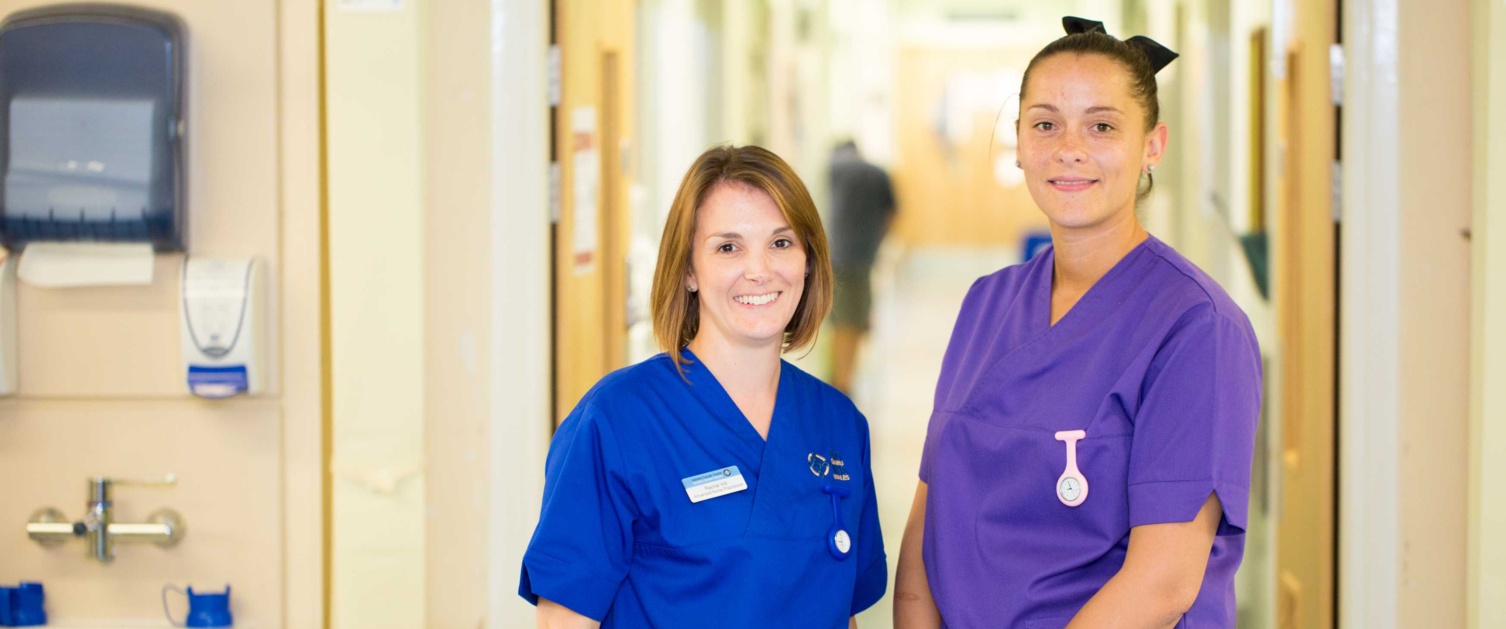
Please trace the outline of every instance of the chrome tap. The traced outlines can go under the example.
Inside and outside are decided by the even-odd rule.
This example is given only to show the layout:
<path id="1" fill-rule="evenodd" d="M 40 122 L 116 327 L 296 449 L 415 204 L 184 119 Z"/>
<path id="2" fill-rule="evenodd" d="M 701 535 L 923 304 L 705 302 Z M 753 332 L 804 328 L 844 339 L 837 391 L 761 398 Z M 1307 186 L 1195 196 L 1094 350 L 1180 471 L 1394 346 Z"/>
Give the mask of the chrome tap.
<path id="1" fill-rule="evenodd" d="M 62 513 L 54 508 L 44 508 L 35 512 L 27 525 L 28 537 L 44 546 L 55 546 L 77 537 L 83 537 L 87 543 L 88 555 L 104 564 L 114 559 L 114 543 L 121 541 L 148 541 L 165 548 L 176 545 L 187 532 L 182 517 L 173 510 L 160 509 L 152 513 L 146 523 L 119 523 L 112 520 L 112 497 L 114 485 L 148 486 L 169 486 L 176 483 L 175 475 L 169 474 L 161 480 L 147 481 L 130 481 L 99 477 L 90 478 L 88 508 L 82 520 L 69 523 Z"/>

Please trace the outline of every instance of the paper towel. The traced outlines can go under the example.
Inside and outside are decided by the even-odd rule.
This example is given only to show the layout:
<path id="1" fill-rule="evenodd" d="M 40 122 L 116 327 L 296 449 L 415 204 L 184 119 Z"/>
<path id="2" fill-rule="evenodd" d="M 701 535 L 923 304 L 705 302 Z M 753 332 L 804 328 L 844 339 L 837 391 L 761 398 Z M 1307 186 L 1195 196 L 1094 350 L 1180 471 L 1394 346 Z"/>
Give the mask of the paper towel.
<path id="1" fill-rule="evenodd" d="M 34 286 L 50 288 L 97 286 L 148 285 L 153 281 L 154 253 L 151 243 L 34 242 L 27 245 L 19 258 L 18 275 L 20 280 Z"/>

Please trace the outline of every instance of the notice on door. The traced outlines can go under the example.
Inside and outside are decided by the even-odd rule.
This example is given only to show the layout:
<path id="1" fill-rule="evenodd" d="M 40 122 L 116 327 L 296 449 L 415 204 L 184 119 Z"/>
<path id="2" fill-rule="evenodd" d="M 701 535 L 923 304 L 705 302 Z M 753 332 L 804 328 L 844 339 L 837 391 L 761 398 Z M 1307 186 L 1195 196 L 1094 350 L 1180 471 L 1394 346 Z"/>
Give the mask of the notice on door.
<path id="1" fill-rule="evenodd" d="M 394 12 L 401 11 L 404 6 L 404 0 L 338 0 L 336 6 L 340 11 L 357 12 Z"/>
<path id="2" fill-rule="evenodd" d="M 597 134 L 597 111 L 595 107 L 576 107 L 571 114 L 572 162 L 571 168 L 572 190 L 571 216 L 572 220 L 572 266 L 576 274 L 587 273 L 594 267 L 599 238 L 599 213 L 600 157 Z"/>

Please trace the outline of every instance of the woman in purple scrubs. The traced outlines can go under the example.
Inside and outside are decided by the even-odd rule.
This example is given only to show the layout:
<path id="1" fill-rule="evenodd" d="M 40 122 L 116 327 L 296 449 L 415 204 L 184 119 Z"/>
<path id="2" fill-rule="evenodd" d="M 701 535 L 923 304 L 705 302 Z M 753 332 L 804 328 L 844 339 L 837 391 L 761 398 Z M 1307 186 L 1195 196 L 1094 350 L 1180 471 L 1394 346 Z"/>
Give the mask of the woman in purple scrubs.
<path id="1" fill-rule="evenodd" d="M 917 492 L 903 542 L 896 584 L 897 627 L 1234 627 L 1233 576 L 1241 560 L 1262 375 L 1259 351 L 1248 318 L 1212 279 L 1141 227 L 1134 210 L 1152 185 L 1151 172 L 1163 157 L 1169 130 L 1159 119 L 1155 73 L 1177 55 L 1142 36 L 1123 41 L 1106 34 L 1100 23 L 1065 17 L 1068 35 L 1050 44 L 1029 63 L 1021 89 L 1018 152 L 1030 193 L 1051 224 L 1053 247 L 1029 261 L 977 280 L 965 300 L 944 360 L 924 449 Z"/>

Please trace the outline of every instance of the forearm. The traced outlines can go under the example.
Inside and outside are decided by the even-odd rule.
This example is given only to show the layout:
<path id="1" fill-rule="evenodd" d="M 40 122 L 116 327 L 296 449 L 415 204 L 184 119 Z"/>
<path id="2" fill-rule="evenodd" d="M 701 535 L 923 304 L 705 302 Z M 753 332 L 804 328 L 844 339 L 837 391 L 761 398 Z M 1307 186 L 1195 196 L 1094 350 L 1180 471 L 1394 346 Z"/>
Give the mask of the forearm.
<path id="1" fill-rule="evenodd" d="M 596 629 L 600 627 L 600 623 L 552 601 L 539 597 L 536 613 L 537 628 L 542 629 Z"/>
<path id="2" fill-rule="evenodd" d="M 1099 590 L 1075 616 L 1066 629 L 1102 628 L 1107 629 L 1162 629 L 1173 627 L 1187 609 L 1180 599 L 1167 588 L 1157 585 L 1149 579 L 1121 571 Z"/>
<path id="3" fill-rule="evenodd" d="M 919 483 L 910 517 L 903 535 L 895 582 L 893 609 L 895 628 L 900 629 L 940 629 L 941 618 L 930 589 L 922 555 L 926 497 L 926 483 Z"/>
<path id="4" fill-rule="evenodd" d="M 1160 629 L 1173 626 L 1194 603 L 1201 588 L 1217 526 L 1222 516 L 1222 506 L 1215 495 L 1210 495 L 1192 521 L 1136 526 L 1131 531 L 1125 561 L 1119 572 L 1102 587 L 1075 616 L 1068 629 L 1106 628 L 1115 629 Z"/>

